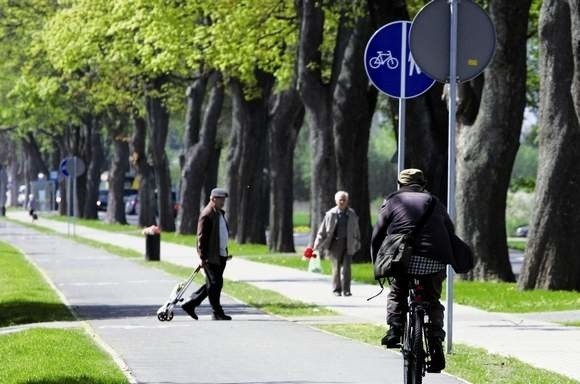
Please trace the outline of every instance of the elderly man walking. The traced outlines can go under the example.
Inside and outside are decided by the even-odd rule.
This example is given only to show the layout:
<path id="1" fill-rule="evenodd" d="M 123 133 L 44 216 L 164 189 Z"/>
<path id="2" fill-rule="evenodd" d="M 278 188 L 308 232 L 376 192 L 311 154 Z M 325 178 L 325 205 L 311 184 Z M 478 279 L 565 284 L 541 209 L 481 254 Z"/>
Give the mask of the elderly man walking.
<path id="1" fill-rule="evenodd" d="M 199 319 L 194 309 L 200 305 L 203 300 L 208 297 L 213 310 L 213 320 L 232 320 L 231 316 L 225 314 L 221 305 L 220 300 L 221 293 L 223 286 L 223 275 L 228 257 L 228 228 L 224 210 L 225 200 L 229 195 L 224 188 L 214 188 L 211 192 L 210 197 L 210 201 L 206 207 L 201 212 L 198 223 L 197 236 L 197 249 L 206 277 L 206 283 L 193 293 L 190 300 L 182 304 L 182 309 L 194 319 Z"/>
<path id="2" fill-rule="evenodd" d="M 326 212 L 325 216 L 318 230 L 313 249 L 320 253 L 326 251 L 332 265 L 332 286 L 334 295 L 339 296 L 351 296 L 351 267 L 352 257 L 361 247 L 360 239 L 359 218 L 353 209 L 348 206 L 349 194 L 344 191 L 338 191 L 335 195 L 336 206 Z"/>

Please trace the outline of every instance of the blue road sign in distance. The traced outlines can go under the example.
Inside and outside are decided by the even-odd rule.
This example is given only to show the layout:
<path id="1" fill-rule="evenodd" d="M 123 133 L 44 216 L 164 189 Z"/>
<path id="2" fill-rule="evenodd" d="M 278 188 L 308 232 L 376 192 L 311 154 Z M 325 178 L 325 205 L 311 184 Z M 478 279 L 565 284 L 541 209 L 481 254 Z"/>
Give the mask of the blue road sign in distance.
<path id="1" fill-rule="evenodd" d="M 384 93 L 392 97 L 405 99 L 417 97 L 429 89 L 435 81 L 422 72 L 411 55 L 409 43 L 409 35 L 411 27 L 411 21 L 396 21 L 385 25 L 376 31 L 369 40 L 366 47 L 364 57 L 367 75 L 374 86 Z"/>
<path id="2" fill-rule="evenodd" d="M 69 159 L 69 157 L 68 157 L 66 158 L 65 158 L 60 162 L 59 167 L 60 172 L 66 177 L 70 176 L 67 168 L 67 163 Z"/>

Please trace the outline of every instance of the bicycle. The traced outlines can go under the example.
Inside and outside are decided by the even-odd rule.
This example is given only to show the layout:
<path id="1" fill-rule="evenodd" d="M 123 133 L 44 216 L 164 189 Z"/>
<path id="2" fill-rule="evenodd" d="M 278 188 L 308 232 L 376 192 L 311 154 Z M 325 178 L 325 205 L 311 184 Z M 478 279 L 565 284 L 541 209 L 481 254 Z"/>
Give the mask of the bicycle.
<path id="1" fill-rule="evenodd" d="M 399 66 L 399 62 L 397 58 L 393 57 L 390 50 L 385 53 L 382 51 L 377 51 L 377 56 L 373 57 L 369 60 L 369 64 L 372 69 L 378 69 L 381 65 L 386 64 L 389 69 L 395 69 Z"/>
<path id="2" fill-rule="evenodd" d="M 430 322 L 428 314 L 429 312 L 429 302 L 423 300 L 422 293 L 424 289 L 419 279 L 410 278 L 409 283 L 408 309 L 404 327 L 403 340 L 401 348 L 404 361 L 404 384 L 421 384 L 427 368 L 431 361 L 430 350 L 428 342 L 427 331 Z"/>

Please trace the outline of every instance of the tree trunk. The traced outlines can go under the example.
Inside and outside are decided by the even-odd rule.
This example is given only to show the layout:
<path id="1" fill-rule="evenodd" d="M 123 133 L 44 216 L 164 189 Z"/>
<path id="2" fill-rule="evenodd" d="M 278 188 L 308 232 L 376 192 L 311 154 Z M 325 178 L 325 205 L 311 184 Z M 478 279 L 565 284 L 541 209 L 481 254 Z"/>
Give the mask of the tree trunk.
<path id="1" fill-rule="evenodd" d="M 76 199 L 77 205 L 76 212 L 79 218 L 84 218 L 84 210 L 87 192 L 86 190 L 87 182 L 87 174 L 86 170 L 90 164 L 91 143 L 90 130 L 90 123 L 83 121 L 82 125 L 75 126 L 74 146 L 75 150 L 73 153 L 85 164 L 85 171 L 76 178 Z"/>
<path id="2" fill-rule="evenodd" d="M 207 205 L 210 199 L 210 194 L 212 189 L 216 187 L 218 182 L 218 176 L 220 157 L 223 145 L 219 140 L 210 153 L 210 157 L 208 166 L 206 171 L 206 175 L 202 191 L 201 200 L 201 205 L 203 206 Z"/>
<path id="3" fill-rule="evenodd" d="M 580 259 L 577 254 L 580 243 L 580 163 L 578 161 L 578 147 L 580 143 L 580 38 L 580 12 L 578 1 L 544 0 L 541 10 L 539 31 L 540 43 L 540 104 L 539 165 L 536 192 L 536 207 L 524 259 L 524 266 L 519 285 L 525 289 L 538 288 L 560 290 L 580 290 Z"/>
<path id="4" fill-rule="evenodd" d="M 226 209 L 229 219 L 228 225 L 231 238 L 232 237 L 236 237 L 238 230 L 238 215 L 240 195 L 239 186 L 240 184 L 238 180 L 239 176 L 239 170 L 241 163 L 241 155 L 242 151 L 241 146 L 242 139 L 241 138 L 242 133 L 240 127 L 242 125 L 236 122 L 236 115 L 232 107 L 232 126 L 230 138 L 229 149 L 227 160 L 227 188 L 229 197 L 226 201 Z"/>
<path id="5" fill-rule="evenodd" d="M 186 89 L 186 100 L 185 127 L 183 147 L 183 150 L 180 156 L 180 164 L 182 171 L 185 164 L 187 150 L 198 142 L 200 129 L 203 102 L 206 90 L 207 80 L 207 75 L 201 75 Z"/>
<path id="6" fill-rule="evenodd" d="M 162 78 L 156 78 L 151 85 L 153 94 L 146 95 L 146 105 L 148 124 L 148 135 L 150 150 L 155 177 L 157 192 L 157 201 L 159 217 L 159 225 L 162 231 L 175 232 L 175 227 L 173 205 L 171 193 L 171 181 L 169 167 L 169 163 L 165 149 L 169 125 L 169 112 L 162 99 L 158 95 L 161 91 L 165 80 Z"/>
<path id="7" fill-rule="evenodd" d="M 324 12 L 320 3 L 315 0 L 302 0 L 301 5 L 301 23 L 299 44 L 298 71 L 298 87 L 306 112 L 306 120 L 310 128 L 310 139 L 312 147 L 312 167 L 310 213 L 311 237 L 311 243 L 313 243 L 318 227 L 322 220 L 326 211 L 334 205 L 333 197 L 336 191 L 336 163 L 332 122 L 332 108 L 331 104 L 332 96 L 332 84 L 323 84 L 321 70 L 322 62 L 320 48 L 323 40 L 324 20 Z M 341 56 L 335 53 L 335 57 Z"/>
<path id="8" fill-rule="evenodd" d="M 334 94 L 333 107 L 333 121 L 337 168 L 337 189 L 347 191 L 349 195 L 349 205 L 358 213 L 361 236 L 361 250 L 352 258 L 356 261 L 365 261 L 370 260 L 370 237 L 371 233 L 370 208 L 368 182 L 368 147 L 371 122 L 377 99 L 377 92 L 375 88 L 368 86 L 368 79 L 365 73 L 363 59 L 365 46 L 369 36 L 369 18 L 361 17 L 356 23 L 354 29 L 344 28 L 338 40 L 344 40 L 345 46 L 343 61 Z"/>
<path id="9" fill-rule="evenodd" d="M 86 192 L 86 196 L 83 211 L 83 217 L 90 219 L 98 219 L 98 215 L 96 203 L 98 199 L 98 194 L 100 183 L 100 176 L 104 158 L 104 153 L 99 126 L 99 122 L 97 118 L 92 115 L 87 124 L 88 134 L 90 142 L 90 152 L 88 153 L 90 159 L 87 165 Z"/>
<path id="10" fill-rule="evenodd" d="M 156 224 L 155 216 L 156 208 L 156 204 L 154 192 L 155 186 L 155 179 L 153 169 L 147 160 L 146 148 L 147 124 L 145 120 L 138 116 L 134 116 L 134 131 L 131 140 L 132 153 L 130 159 L 133 166 L 139 179 L 139 184 L 138 199 L 139 203 L 137 212 L 138 216 L 138 222 L 139 226 L 144 227 L 150 226 Z"/>
<path id="11" fill-rule="evenodd" d="M 235 190 L 235 195 L 230 195 L 229 208 L 237 205 L 235 217 L 233 212 L 229 212 L 230 221 L 237 221 L 235 236 L 238 243 L 257 243 L 266 244 L 265 232 L 267 219 L 262 208 L 264 204 L 264 198 L 267 188 L 266 176 L 267 148 L 267 102 L 273 82 L 272 76 L 258 71 L 257 78 L 261 95 L 251 100 L 245 100 L 242 84 L 237 80 L 233 80 L 231 85 L 233 101 L 233 131 L 235 131 L 236 157 L 236 163 L 230 164 L 229 173 L 230 177 L 229 181 L 230 191 Z"/>
<path id="12" fill-rule="evenodd" d="M 506 224 L 505 217 L 507 193 L 513 164 L 517 153 L 525 104 L 526 78 L 526 40 L 530 0 L 516 0 L 509 2 L 491 2 L 489 12 L 496 28 L 498 43 L 494 59 L 485 72 L 485 79 L 479 112 L 473 126 L 466 126 L 461 129 L 459 143 L 457 173 L 457 233 L 472 246 L 476 259 L 475 269 L 467 276 L 478 279 L 497 279 L 505 281 L 514 281 L 515 277 L 511 269 L 506 239 Z"/>
<path id="13" fill-rule="evenodd" d="M 127 224 L 124 200 L 124 185 L 125 175 L 129 169 L 129 145 L 122 132 L 123 129 L 122 124 L 124 123 L 120 122 L 113 123 L 117 126 L 111 131 L 112 137 L 113 157 L 109 173 L 109 189 L 107 203 L 106 221 L 109 223 Z"/>
<path id="14" fill-rule="evenodd" d="M 30 182 L 38 179 L 38 174 L 43 173 L 47 178 L 49 174 L 48 169 L 43 159 L 37 142 L 32 133 L 28 133 L 21 141 L 25 156 L 25 175 L 27 190 L 26 188 L 25 208 L 31 192 Z"/>
<path id="15" fill-rule="evenodd" d="M 207 103 L 204 114 L 200 139 L 193 145 L 188 148 L 185 157 L 185 161 L 182 173 L 181 202 L 178 219 L 179 225 L 178 232 L 182 234 L 192 234 L 196 233 L 198 217 L 199 217 L 201 194 L 210 160 L 215 147 L 215 142 L 220 114 L 224 96 L 224 90 L 221 75 L 218 71 L 211 75 L 209 82 L 210 84 L 210 90 Z M 203 104 L 203 99 L 198 99 L 199 104 Z"/>
<path id="16" fill-rule="evenodd" d="M 269 115 L 269 151 L 270 157 L 269 161 L 270 169 L 270 203 L 271 207 L 269 225 L 270 232 L 269 245 L 270 250 L 277 252 L 295 252 L 293 234 L 293 203 L 294 199 L 293 186 L 294 151 L 298 135 L 304 119 L 304 107 L 296 90 L 294 86 L 289 90 L 277 93 L 271 97 L 271 103 Z"/>

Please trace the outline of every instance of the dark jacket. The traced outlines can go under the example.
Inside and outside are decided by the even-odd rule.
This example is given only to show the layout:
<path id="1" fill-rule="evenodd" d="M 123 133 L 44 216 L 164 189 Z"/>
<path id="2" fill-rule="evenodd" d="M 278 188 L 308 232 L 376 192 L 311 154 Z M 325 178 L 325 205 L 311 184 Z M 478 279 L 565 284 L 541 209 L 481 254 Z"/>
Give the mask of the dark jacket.
<path id="1" fill-rule="evenodd" d="M 423 190 L 419 185 L 412 185 L 401 188 L 386 198 L 380 210 L 377 222 L 374 228 L 371 240 L 371 249 L 373 260 L 387 234 L 409 233 L 413 230 L 427 209 L 431 195 Z M 449 234 L 454 232 L 453 225 L 443 205 L 434 195 L 435 205 L 432 213 L 418 235 L 415 243 L 414 254 L 447 263 L 449 262 L 449 256 L 452 252 Z"/>
<path id="2" fill-rule="evenodd" d="M 225 218 L 225 211 L 216 209 L 210 202 L 201 212 L 198 222 L 197 235 L 197 251 L 200 259 L 205 260 L 213 264 L 219 264 L 220 260 L 219 249 L 219 237 L 220 233 L 219 226 L 219 217 L 221 213 Z"/>

